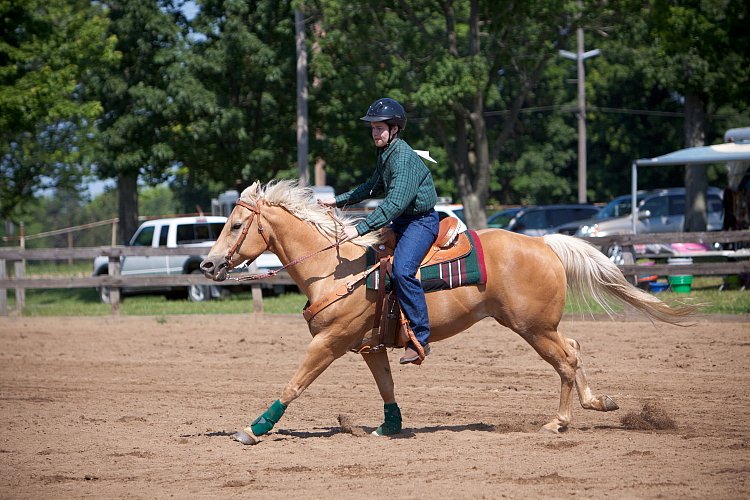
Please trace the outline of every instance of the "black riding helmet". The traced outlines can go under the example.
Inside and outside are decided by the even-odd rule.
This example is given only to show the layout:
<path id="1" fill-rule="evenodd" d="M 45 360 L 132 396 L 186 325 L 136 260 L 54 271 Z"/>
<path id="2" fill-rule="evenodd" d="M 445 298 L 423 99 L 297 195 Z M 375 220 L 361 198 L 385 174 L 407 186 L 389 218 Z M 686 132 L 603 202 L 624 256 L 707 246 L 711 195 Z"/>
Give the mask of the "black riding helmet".
<path id="1" fill-rule="evenodd" d="M 395 125 L 399 127 L 399 131 L 404 130 L 407 122 L 407 117 L 403 107 L 398 101 L 390 98 L 380 98 L 374 102 L 369 108 L 365 116 L 359 119 L 368 122 L 384 122 L 390 125 Z"/>

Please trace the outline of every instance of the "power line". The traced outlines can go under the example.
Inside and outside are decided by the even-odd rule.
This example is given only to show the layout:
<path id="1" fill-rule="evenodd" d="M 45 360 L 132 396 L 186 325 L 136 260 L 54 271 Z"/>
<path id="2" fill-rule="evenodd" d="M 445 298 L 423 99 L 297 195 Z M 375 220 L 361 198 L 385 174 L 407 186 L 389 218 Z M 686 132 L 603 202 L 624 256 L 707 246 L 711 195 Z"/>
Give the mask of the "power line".
<path id="1" fill-rule="evenodd" d="M 621 108 L 611 108 L 607 107 L 589 106 L 590 109 L 607 113 L 613 113 L 635 115 L 657 116 L 670 117 L 684 117 L 686 113 L 682 112 L 656 111 L 650 110 L 645 110 Z"/>
<path id="2" fill-rule="evenodd" d="M 589 110 L 607 113 L 653 116 L 684 118 L 685 112 L 678 112 L 621 108 L 602 107 L 594 106 L 586 106 Z M 543 112 L 559 110 L 574 112 L 577 111 L 577 107 L 567 104 L 565 105 L 551 105 L 521 108 L 518 113 L 524 113 Z M 717 119 L 734 119 L 742 117 L 738 114 L 711 114 L 708 118 Z M 496 110 L 484 112 L 485 117 L 499 116 L 509 114 L 512 110 Z"/>

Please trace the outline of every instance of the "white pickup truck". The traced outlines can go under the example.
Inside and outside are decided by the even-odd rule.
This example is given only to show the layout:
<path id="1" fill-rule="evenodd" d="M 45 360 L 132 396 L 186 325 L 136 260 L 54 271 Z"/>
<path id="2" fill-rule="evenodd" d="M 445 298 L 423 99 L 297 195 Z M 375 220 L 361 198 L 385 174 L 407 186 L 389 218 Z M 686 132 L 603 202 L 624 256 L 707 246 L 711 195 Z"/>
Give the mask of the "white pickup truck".
<path id="1" fill-rule="evenodd" d="M 126 276 L 139 276 L 200 273 L 200 263 L 220 233 L 226 221 L 226 217 L 215 216 L 155 219 L 143 222 L 129 242 L 128 246 L 186 248 L 187 254 L 176 256 L 130 256 L 121 258 L 121 275 Z M 192 301 L 203 301 L 221 294 L 221 288 L 196 285 L 186 287 L 166 288 L 123 288 L 122 293 L 152 292 L 176 294 L 188 297 Z M 95 258 L 93 272 L 94 276 L 108 274 L 108 258 L 104 256 Z M 101 287 L 99 291 L 101 302 L 109 303 L 109 287 Z"/>
<path id="2" fill-rule="evenodd" d="M 126 276 L 166 275 L 200 273 L 199 265 L 219 235 L 227 219 L 222 216 L 201 216 L 195 217 L 169 218 L 150 220 L 142 223 L 130 241 L 128 246 L 161 247 L 174 248 L 183 247 L 187 250 L 185 255 L 156 256 L 130 256 L 121 258 L 121 275 Z M 193 285 L 186 287 L 156 288 L 124 288 L 121 293 L 165 293 L 185 296 L 192 301 L 198 302 L 221 297 L 225 288 L 199 285 Z M 250 267 L 251 272 L 265 272 L 282 266 L 277 257 L 269 252 L 265 252 Z M 94 259 L 93 276 L 108 274 L 108 257 L 102 256 Z M 100 300 L 105 303 L 110 303 L 109 287 L 103 287 L 99 289 Z"/>

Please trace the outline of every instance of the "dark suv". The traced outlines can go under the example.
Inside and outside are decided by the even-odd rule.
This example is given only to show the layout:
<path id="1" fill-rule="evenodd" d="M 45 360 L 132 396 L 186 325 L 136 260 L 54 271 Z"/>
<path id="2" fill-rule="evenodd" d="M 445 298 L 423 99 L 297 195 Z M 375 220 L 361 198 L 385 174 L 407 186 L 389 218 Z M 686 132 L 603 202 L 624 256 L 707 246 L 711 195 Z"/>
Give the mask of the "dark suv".
<path id="1" fill-rule="evenodd" d="M 586 204 L 560 204 L 556 205 L 543 205 L 525 208 L 519 211 L 508 224 L 506 228 L 507 230 L 533 236 L 540 236 L 551 233 L 557 232 L 557 227 L 574 221 L 586 219 L 594 216 L 599 210 L 597 206 Z"/>

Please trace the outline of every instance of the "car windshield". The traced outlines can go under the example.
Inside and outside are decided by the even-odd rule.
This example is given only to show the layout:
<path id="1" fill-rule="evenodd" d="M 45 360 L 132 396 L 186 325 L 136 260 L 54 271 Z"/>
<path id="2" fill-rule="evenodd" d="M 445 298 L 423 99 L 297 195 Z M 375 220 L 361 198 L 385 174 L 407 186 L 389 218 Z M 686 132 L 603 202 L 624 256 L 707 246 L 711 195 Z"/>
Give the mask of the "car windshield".
<path id="1" fill-rule="evenodd" d="M 596 214 L 596 219 L 604 219 L 621 217 L 630 214 L 632 210 L 632 199 L 631 195 L 626 197 L 619 197 L 611 201 Z M 637 196 L 637 202 L 641 202 L 644 196 Z"/>
<path id="2" fill-rule="evenodd" d="M 488 225 L 495 227 L 505 228 L 508 224 L 513 218 L 520 210 L 520 207 L 515 209 L 506 209 L 495 213 L 490 216 L 487 221 Z"/>

